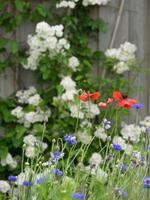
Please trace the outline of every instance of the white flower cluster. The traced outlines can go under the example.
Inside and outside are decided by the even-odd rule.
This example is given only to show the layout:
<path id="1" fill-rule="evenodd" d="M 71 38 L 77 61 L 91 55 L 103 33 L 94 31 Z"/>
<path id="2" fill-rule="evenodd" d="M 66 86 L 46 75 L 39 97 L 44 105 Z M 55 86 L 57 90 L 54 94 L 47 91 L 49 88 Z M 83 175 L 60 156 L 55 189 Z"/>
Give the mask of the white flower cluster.
<path id="1" fill-rule="evenodd" d="M 95 136 L 100 139 L 104 142 L 107 140 L 107 135 L 105 130 L 102 126 L 98 126 L 96 129 L 96 131 L 94 133 Z"/>
<path id="2" fill-rule="evenodd" d="M 88 118 L 94 118 L 95 116 L 100 114 L 100 111 L 97 105 L 91 102 L 83 102 L 79 105 L 81 106 L 79 107 L 76 105 L 70 105 L 69 107 L 71 114 L 72 117 L 75 118 L 85 119 Z"/>
<path id="3" fill-rule="evenodd" d="M 6 181 L 0 180 L 0 192 L 5 193 L 7 193 L 11 188 L 8 182 Z"/>
<path id="4" fill-rule="evenodd" d="M 40 97 L 37 93 L 37 90 L 33 87 L 31 87 L 27 90 L 21 90 L 16 93 L 16 97 L 18 98 L 18 102 L 22 104 L 29 104 L 35 106 L 36 106 L 40 103 L 42 99 Z"/>
<path id="5" fill-rule="evenodd" d="M 32 36 L 33 35 L 29 35 L 28 38 L 29 52 L 29 56 L 27 60 L 27 64 L 23 65 L 25 69 L 36 70 L 39 63 L 39 59 L 44 53 L 48 52 L 50 58 L 51 58 L 59 53 L 64 53 L 65 51 L 66 50 L 70 48 L 70 46 L 68 42 L 63 36 L 63 29 L 64 29 L 63 25 L 50 26 L 48 23 L 44 22 L 41 22 L 36 25 L 36 34 Z"/>
<path id="6" fill-rule="evenodd" d="M 121 74 L 125 72 L 125 71 L 129 71 L 129 65 L 135 61 L 135 53 L 137 49 L 135 45 L 130 43 L 131 42 L 125 42 L 123 45 L 122 43 L 118 49 L 114 48 L 112 49 L 108 49 L 105 53 L 106 56 L 108 57 L 117 59 L 119 62 L 115 65 L 114 65 L 113 69 L 117 74 Z"/>
<path id="7" fill-rule="evenodd" d="M 86 144 L 87 145 L 88 143 L 89 145 L 92 140 L 92 136 L 90 135 L 89 134 L 86 130 L 82 131 L 78 131 L 77 138 L 78 136 L 78 142 L 79 140 L 82 144 Z"/>
<path id="8" fill-rule="evenodd" d="M 89 163 L 91 167 L 92 168 L 96 168 L 96 170 L 103 161 L 102 156 L 98 153 L 95 152 L 95 154 L 94 152 L 89 160 Z"/>
<path id="9" fill-rule="evenodd" d="M 94 5 L 106 5 L 111 1 L 109 0 L 83 0 L 82 2 L 83 6 Z"/>
<path id="10" fill-rule="evenodd" d="M 26 146 L 25 151 L 25 153 L 26 157 L 30 158 L 34 158 L 36 154 L 37 151 L 39 150 L 43 151 L 47 148 L 47 144 L 43 142 L 42 142 L 37 138 L 33 135 L 30 134 L 30 135 L 24 137 L 23 141 Z"/>
<path id="11" fill-rule="evenodd" d="M 8 165 L 11 169 L 15 169 L 17 167 L 17 163 L 16 158 L 15 160 L 9 152 L 6 157 L 6 158 L 1 159 L 1 165 L 4 166 Z"/>
<path id="12" fill-rule="evenodd" d="M 124 125 L 124 126 L 121 131 L 121 134 L 123 138 L 127 141 L 134 143 L 138 143 L 140 140 L 141 131 L 140 127 L 133 124 L 129 124 L 131 125 Z"/>
<path id="13" fill-rule="evenodd" d="M 68 67 L 72 69 L 73 71 L 77 71 L 77 68 L 79 65 L 80 64 L 78 58 L 74 56 L 73 56 L 69 58 Z"/>
<path id="14" fill-rule="evenodd" d="M 61 1 L 61 2 L 56 4 L 56 8 L 67 8 L 74 9 L 76 7 L 76 3 L 80 0 L 74 0 L 68 1 L 65 0 Z"/>
<path id="15" fill-rule="evenodd" d="M 140 125 L 142 132 L 147 132 L 147 130 L 150 134 L 150 116 L 146 116 L 144 120 L 142 121 L 140 121 Z"/>
<path id="16" fill-rule="evenodd" d="M 18 102 L 21 104 L 30 105 L 34 106 L 34 110 L 32 111 L 26 112 L 28 111 L 24 111 L 24 107 L 20 106 L 18 106 L 14 109 L 10 113 L 18 119 L 18 123 L 23 124 L 24 124 L 25 127 L 30 127 L 31 124 L 38 122 L 42 122 L 47 121 L 51 114 L 51 112 L 49 109 L 45 111 L 42 110 L 39 106 L 39 105 L 42 100 L 41 98 L 34 87 L 32 87 L 27 90 L 23 91 L 18 91 L 16 95 L 17 97 Z"/>
<path id="17" fill-rule="evenodd" d="M 74 95 L 77 93 L 76 88 L 76 84 L 72 79 L 70 76 L 66 76 L 61 80 L 60 85 L 62 85 L 65 90 L 65 93 L 62 94 L 61 99 L 66 101 L 67 100 L 72 100 L 74 99 Z"/>

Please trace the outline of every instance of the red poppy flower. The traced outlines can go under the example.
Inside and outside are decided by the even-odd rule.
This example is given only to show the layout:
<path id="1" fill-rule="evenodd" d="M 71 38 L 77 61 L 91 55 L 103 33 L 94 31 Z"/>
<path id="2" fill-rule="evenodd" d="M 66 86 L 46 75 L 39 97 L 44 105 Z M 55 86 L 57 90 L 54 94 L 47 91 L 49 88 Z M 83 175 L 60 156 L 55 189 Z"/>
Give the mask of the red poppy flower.
<path id="1" fill-rule="evenodd" d="M 133 105 L 138 102 L 137 101 L 136 99 L 124 98 L 123 97 L 120 91 L 114 91 L 113 93 L 113 97 L 115 101 L 119 101 L 118 102 L 116 105 L 117 108 L 122 107 L 129 109 L 131 106 L 132 108 L 132 104 Z"/>
<path id="2" fill-rule="evenodd" d="M 100 102 L 98 105 L 100 109 L 105 109 L 107 106 L 108 105 L 104 102 Z"/>
<path id="3" fill-rule="evenodd" d="M 96 101 L 100 96 L 100 92 L 95 92 L 90 94 L 89 95 L 89 99 L 93 101 Z"/>
<path id="4" fill-rule="evenodd" d="M 85 101 L 90 101 L 88 100 L 96 101 L 100 96 L 100 92 L 89 93 L 83 92 L 85 93 L 82 93 L 79 97 L 80 100 Z"/>
<path id="5" fill-rule="evenodd" d="M 85 92 L 83 93 L 79 96 L 79 99 L 82 101 L 88 101 L 89 100 L 89 96 L 88 93 Z"/>

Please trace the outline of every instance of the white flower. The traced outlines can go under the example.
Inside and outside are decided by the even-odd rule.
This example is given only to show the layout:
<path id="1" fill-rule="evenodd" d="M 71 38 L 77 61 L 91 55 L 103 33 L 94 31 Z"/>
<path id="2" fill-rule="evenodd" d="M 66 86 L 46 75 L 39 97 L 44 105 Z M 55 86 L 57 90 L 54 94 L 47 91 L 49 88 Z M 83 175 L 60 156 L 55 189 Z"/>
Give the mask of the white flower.
<path id="1" fill-rule="evenodd" d="M 63 78 L 60 84 L 61 85 L 63 86 L 65 90 L 75 90 L 76 84 L 71 78 L 70 76 L 67 76 Z"/>
<path id="2" fill-rule="evenodd" d="M 132 43 L 126 41 L 125 43 L 120 46 L 121 50 L 129 53 L 130 54 L 134 54 L 136 52 L 137 48 L 134 44 L 130 44 Z"/>
<path id="3" fill-rule="evenodd" d="M 74 118 L 84 119 L 82 118 L 84 118 L 84 114 L 80 109 L 80 107 L 79 109 L 77 105 L 71 105 L 69 108 L 71 112 L 71 116 Z"/>
<path id="4" fill-rule="evenodd" d="M 122 128 L 121 133 L 122 136 L 125 140 L 130 141 L 135 143 L 139 142 L 141 133 L 141 130 L 139 126 L 135 126 L 134 124 L 129 124 L 131 125 L 126 125 Z"/>
<path id="5" fill-rule="evenodd" d="M 82 106 L 86 108 L 86 112 L 88 117 L 90 118 L 94 118 L 95 116 L 100 114 L 100 111 L 97 105 L 92 103 L 93 102 L 83 102 L 82 105 L 84 105 Z"/>
<path id="6" fill-rule="evenodd" d="M 4 166 L 9 165 L 10 168 L 15 169 L 17 166 L 17 161 L 14 159 L 13 158 L 11 154 L 9 152 L 6 157 L 7 158 L 1 159 L 1 165 Z"/>
<path id="7" fill-rule="evenodd" d="M 102 162 L 102 158 L 100 154 L 98 153 L 93 153 L 89 161 L 91 167 L 97 169 L 98 167 Z"/>
<path id="8" fill-rule="evenodd" d="M 83 0 L 82 2 L 83 6 L 94 5 L 107 5 L 109 1 L 110 3 L 110 0 L 109 0 Z"/>
<path id="9" fill-rule="evenodd" d="M 146 116 L 144 120 L 140 121 L 140 125 L 141 129 L 142 132 L 146 132 L 147 129 L 150 129 L 150 116 Z"/>
<path id="10" fill-rule="evenodd" d="M 107 57 L 119 59 L 119 50 L 115 48 L 111 49 L 106 50 L 105 54 Z"/>
<path id="11" fill-rule="evenodd" d="M 25 136 L 23 140 L 24 143 L 29 146 L 33 146 L 34 147 L 37 142 L 37 138 L 35 136 L 30 134 L 30 135 Z"/>
<path id="12" fill-rule="evenodd" d="M 16 97 L 18 98 L 18 102 L 23 104 L 27 104 L 28 102 L 29 97 L 30 97 L 38 92 L 36 91 L 35 87 L 31 87 L 27 90 L 23 90 L 25 91 L 21 90 L 16 93 Z"/>
<path id="13" fill-rule="evenodd" d="M 99 126 L 98 128 L 97 126 L 96 132 L 95 130 L 94 135 L 100 139 L 105 142 L 107 138 L 107 135 L 104 128 Z"/>
<path id="14" fill-rule="evenodd" d="M 70 101 L 74 99 L 74 95 L 78 92 L 75 90 L 67 90 L 66 92 L 62 94 L 61 99 L 62 97 L 62 100 L 66 101 L 70 100 Z"/>
<path id="15" fill-rule="evenodd" d="M 129 71 L 129 66 L 124 62 L 120 62 L 116 64 L 115 66 L 114 64 L 113 70 L 114 68 L 114 72 L 115 70 L 117 74 L 121 74 L 127 71 Z"/>
<path id="16" fill-rule="evenodd" d="M 28 103 L 34 106 L 38 106 L 38 105 L 41 101 L 41 96 L 40 98 L 39 94 L 34 94 L 36 95 L 32 96 L 28 99 Z"/>
<path id="17" fill-rule="evenodd" d="M 23 117 L 24 115 L 23 108 L 21 106 L 17 106 L 16 108 L 11 111 L 11 114 L 18 118 L 18 119 Z"/>
<path id="18" fill-rule="evenodd" d="M 31 146 L 27 146 L 25 152 L 26 157 L 30 158 L 34 158 L 35 156 L 36 151 L 35 147 Z"/>
<path id="19" fill-rule="evenodd" d="M 63 8 L 61 7 L 67 8 L 67 7 L 72 9 L 75 8 L 76 5 L 74 1 L 68 1 L 65 0 L 61 1 L 61 2 L 56 4 L 56 8 Z"/>
<path id="20" fill-rule="evenodd" d="M 79 62 L 78 58 L 74 56 L 70 57 L 69 60 L 68 67 L 69 67 L 74 71 L 76 71 L 76 67 L 78 67 L 80 63 Z"/>
<path id="21" fill-rule="evenodd" d="M 0 191 L 3 193 L 7 193 L 11 188 L 8 182 L 6 181 L 0 180 Z"/>
<path id="22" fill-rule="evenodd" d="M 48 23 L 44 22 L 39 22 L 36 26 L 36 32 L 39 37 L 43 38 L 47 38 L 49 36 L 49 32 L 50 34 L 52 30 L 51 29 Z"/>
<path id="23" fill-rule="evenodd" d="M 83 131 L 79 131 L 77 136 L 79 141 L 83 143 L 84 144 L 89 144 L 91 142 L 92 138 L 92 136 L 91 136 L 85 131 L 81 132 Z"/>

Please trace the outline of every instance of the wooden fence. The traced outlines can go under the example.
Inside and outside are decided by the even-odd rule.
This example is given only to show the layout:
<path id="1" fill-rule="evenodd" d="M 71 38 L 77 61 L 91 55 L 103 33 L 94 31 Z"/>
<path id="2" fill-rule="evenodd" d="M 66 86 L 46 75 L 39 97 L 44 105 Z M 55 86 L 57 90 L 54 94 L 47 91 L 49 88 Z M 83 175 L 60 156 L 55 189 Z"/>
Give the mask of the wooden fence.
<path id="1" fill-rule="evenodd" d="M 111 39 L 112 41 L 112 36 L 115 30 L 115 26 L 118 19 L 120 19 L 120 23 L 118 24 L 118 28 L 116 32 L 116 36 L 114 39 L 114 43 L 111 47 L 119 47 L 119 45 L 125 41 L 128 41 L 135 44 L 138 48 L 137 55 L 139 62 L 139 67 L 143 68 L 143 73 L 145 70 L 150 70 L 150 42 L 149 38 L 150 34 L 150 0 L 111 0 L 111 2 L 109 5 L 93 9 L 93 15 L 96 17 L 100 17 L 104 19 L 107 23 L 108 31 L 105 33 L 100 33 L 97 39 L 96 44 L 96 48 L 103 50 L 105 50 L 110 47 Z M 23 87 L 27 87 L 33 84 L 34 86 L 34 80 L 32 77 L 32 72 L 28 72 L 24 70 L 20 67 L 19 71 L 14 71 L 11 68 L 0 74 L 0 96 L 5 97 L 9 96 L 11 94 L 16 90 Z M 144 116 L 150 114 L 150 75 L 147 73 L 143 74 L 140 74 L 136 80 L 136 85 L 141 91 L 136 93 L 136 97 L 138 98 L 140 102 L 145 104 L 145 109 L 143 113 Z M 33 24 L 23 24 L 16 32 L 15 36 L 17 40 L 25 45 L 26 43 L 27 35 L 33 33 L 34 29 Z M 119 12 L 122 1 L 124 1 L 123 10 L 122 12 Z M 101 75 L 100 71 L 98 75 Z"/>

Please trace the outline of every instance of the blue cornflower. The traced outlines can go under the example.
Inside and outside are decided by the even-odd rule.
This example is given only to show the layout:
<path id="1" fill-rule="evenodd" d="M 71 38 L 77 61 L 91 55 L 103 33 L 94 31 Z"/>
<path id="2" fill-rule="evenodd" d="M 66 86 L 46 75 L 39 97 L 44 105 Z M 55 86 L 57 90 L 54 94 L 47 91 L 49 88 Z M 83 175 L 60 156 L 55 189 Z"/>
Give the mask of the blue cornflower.
<path id="1" fill-rule="evenodd" d="M 51 154 L 51 159 L 54 160 L 58 160 L 63 158 L 64 154 L 64 153 L 57 151 L 53 152 Z"/>
<path id="2" fill-rule="evenodd" d="M 144 104 L 137 103 L 132 106 L 132 107 L 138 110 L 144 108 Z"/>
<path id="3" fill-rule="evenodd" d="M 59 169 L 54 169 L 54 174 L 57 176 L 62 176 L 63 174 L 63 172 Z"/>
<path id="4" fill-rule="evenodd" d="M 146 133 L 149 134 L 150 134 L 150 127 L 148 128 L 146 128 Z"/>
<path id="5" fill-rule="evenodd" d="M 145 179 L 144 177 L 144 188 L 150 188 L 150 177 L 146 177 Z"/>
<path id="6" fill-rule="evenodd" d="M 123 189 L 119 188 L 115 188 L 114 192 L 115 190 L 115 194 L 116 193 L 123 199 L 125 199 L 127 195 L 127 194 Z"/>
<path id="7" fill-rule="evenodd" d="M 73 198 L 78 199 L 85 199 L 86 195 L 85 197 L 85 194 L 81 193 L 73 193 L 72 196 Z"/>
<path id="8" fill-rule="evenodd" d="M 76 138 L 75 136 L 69 135 L 68 134 L 64 136 L 64 140 L 65 140 L 67 144 L 71 145 L 75 145 L 77 143 Z"/>
<path id="9" fill-rule="evenodd" d="M 8 181 L 11 182 L 16 182 L 17 178 L 17 176 L 10 175 L 9 177 L 8 175 Z"/>
<path id="10" fill-rule="evenodd" d="M 123 150 L 121 146 L 122 145 L 116 144 L 112 144 L 112 148 L 117 151 L 122 151 Z"/>
<path id="11" fill-rule="evenodd" d="M 39 178 L 38 180 L 37 178 L 36 184 L 39 184 L 40 185 L 44 183 L 45 179 L 43 178 Z"/>
<path id="12" fill-rule="evenodd" d="M 32 183 L 29 181 L 23 181 L 22 185 L 26 187 L 32 186 Z"/>

